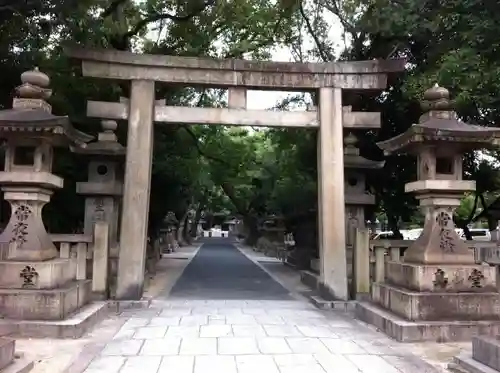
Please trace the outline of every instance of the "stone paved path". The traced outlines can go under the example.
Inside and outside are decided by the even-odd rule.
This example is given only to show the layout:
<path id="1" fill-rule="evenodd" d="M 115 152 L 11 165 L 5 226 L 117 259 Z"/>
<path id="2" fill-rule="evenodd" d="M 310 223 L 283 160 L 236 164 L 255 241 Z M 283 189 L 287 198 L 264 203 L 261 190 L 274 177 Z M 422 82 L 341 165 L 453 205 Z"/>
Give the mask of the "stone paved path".
<path id="1" fill-rule="evenodd" d="M 274 285 L 272 277 L 263 275 L 259 266 L 244 257 L 239 257 L 234 247 L 213 247 L 208 245 L 200 250 L 178 281 L 176 296 L 220 296 L 224 283 L 232 297 L 239 292 L 257 297 L 256 292 L 260 290 L 265 297 L 275 294 L 278 299 L 273 300 L 241 299 L 160 299 L 153 301 L 149 308 L 122 312 L 116 320 L 117 327 L 107 340 L 88 348 L 92 353 L 90 365 L 85 364 L 86 373 L 320 373 L 430 373 L 436 370 L 408 352 L 398 344 L 352 318 L 348 314 L 318 310 L 306 301 L 298 299 L 284 300 L 278 298 L 287 294 Z M 247 277 L 247 287 L 234 276 L 239 273 Z M 218 255 L 229 260 L 221 263 L 215 260 Z M 239 264 L 240 268 L 227 268 L 230 263 Z M 189 289 L 189 284 L 197 283 L 195 292 Z M 256 275 L 261 281 L 258 286 L 252 280 Z M 205 259 L 204 264 L 195 262 L 200 258 Z M 267 287 L 274 289 L 268 292 Z"/>
<path id="2" fill-rule="evenodd" d="M 203 245 L 184 271 L 182 275 L 175 285 L 170 294 L 171 298 L 194 299 L 259 299 L 284 300 L 291 299 L 288 290 L 272 279 L 269 275 L 237 249 L 229 240 L 213 239 Z"/>

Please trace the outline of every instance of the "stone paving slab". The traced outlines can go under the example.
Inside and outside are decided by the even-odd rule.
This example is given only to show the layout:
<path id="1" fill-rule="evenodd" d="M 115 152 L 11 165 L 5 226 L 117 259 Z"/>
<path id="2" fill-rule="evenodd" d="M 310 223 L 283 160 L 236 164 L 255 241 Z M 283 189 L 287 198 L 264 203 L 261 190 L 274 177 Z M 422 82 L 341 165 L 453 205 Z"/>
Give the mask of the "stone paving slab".
<path id="1" fill-rule="evenodd" d="M 118 317 L 124 320 L 123 326 L 100 349 L 83 372 L 88 373 L 162 373 L 225 373 L 332 373 L 433 373 L 438 371 L 410 353 L 396 342 L 355 320 L 344 313 L 318 310 L 305 301 L 211 300 L 159 300 L 152 302 L 148 309 L 124 310 Z"/>

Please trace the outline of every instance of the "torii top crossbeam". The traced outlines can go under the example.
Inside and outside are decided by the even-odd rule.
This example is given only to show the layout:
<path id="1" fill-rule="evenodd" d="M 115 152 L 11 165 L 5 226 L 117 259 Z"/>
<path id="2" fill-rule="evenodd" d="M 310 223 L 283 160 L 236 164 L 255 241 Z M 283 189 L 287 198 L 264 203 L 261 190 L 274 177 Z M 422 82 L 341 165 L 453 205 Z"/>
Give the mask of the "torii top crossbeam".
<path id="1" fill-rule="evenodd" d="M 260 90 L 310 90 L 325 87 L 333 87 L 345 89 L 385 89 L 387 82 L 387 73 L 404 71 L 404 59 L 316 63 L 306 63 L 238 60 L 141 54 L 114 50 L 73 48 L 69 48 L 66 53 L 71 57 L 82 61 L 83 76 L 126 80 L 141 79 L 197 86 L 208 86 L 212 88 L 237 86 Z"/>

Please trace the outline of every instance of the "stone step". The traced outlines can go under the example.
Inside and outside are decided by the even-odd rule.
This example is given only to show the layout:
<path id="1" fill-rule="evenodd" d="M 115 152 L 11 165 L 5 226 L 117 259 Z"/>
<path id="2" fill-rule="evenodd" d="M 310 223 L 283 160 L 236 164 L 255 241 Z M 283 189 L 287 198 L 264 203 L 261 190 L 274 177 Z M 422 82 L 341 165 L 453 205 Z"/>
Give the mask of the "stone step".
<path id="1" fill-rule="evenodd" d="M 340 311 L 346 312 L 350 312 L 355 311 L 356 301 L 329 301 L 324 299 L 319 296 L 310 296 L 310 300 L 312 304 L 316 307 L 320 309 Z"/>
<path id="2" fill-rule="evenodd" d="M 1 337 L 0 338 L 0 371 L 11 363 L 14 358 L 15 344 L 15 340 L 9 338 Z"/>
<path id="3" fill-rule="evenodd" d="M 481 336 L 477 337 L 474 337 L 472 341 L 472 356 L 474 360 L 486 365 L 490 367 L 495 370 L 500 371 L 500 342 L 497 338 L 485 336 Z"/>
<path id="4" fill-rule="evenodd" d="M 496 292 L 420 292 L 409 290 L 383 283 L 372 283 L 372 299 L 374 303 L 378 304 L 405 319 L 411 321 L 435 321 L 458 320 L 476 321 L 485 320 L 495 320 L 500 321 L 500 315 L 497 313 L 500 308 L 500 294 Z"/>
<path id="5" fill-rule="evenodd" d="M 310 271 L 305 270 L 301 270 L 300 273 L 301 278 L 301 282 L 307 286 L 312 289 L 317 289 L 318 285 L 318 275 Z"/>
<path id="6" fill-rule="evenodd" d="M 0 370 L 0 373 L 27 373 L 32 370 L 32 369 L 34 365 L 33 361 L 29 360 L 26 358 L 21 354 L 16 354 L 16 355 L 13 361 L 7 366 L 2 370 Z"/>
<path id="7" fill-rule="evenodd" d="M 426 341 L 439 343 L 450 342 L 457 342 L 470 341 L 474 336 L 481 335 L 489 335 L 494 336 L 500 334 L 500 321 L 496 320 L 464 321 L 422 321 L 412 322 L 404 319 L 370 302 L 357 302 L 355 313 L 356 317 L 362 321 L 372 325 L 399 342 L 422 342 Z"/>
<path id="8" fill-rule="evenodd" d="M 63 320 L 54 320 L 50 321 L 36 320 L 22 320 L 0 319 L 0 335 L 7 335 L 13 338 L 80 338 L 89 330 L 104 318 L 109 311 L 108 306 L 106 302 L 93 302 L 84 306 Z"/>
<path id="9" fill-rule="evenodd" d="M 58 289 L 0 289 L 0 304 L 2 304 L 2 316 L 9 319 L 24 320 L 61 320 L 79 308 L 88 303 L 91 296 L 91 280 L 85 280 L 81 281 L 73 281 Z"/>
<path id="10" fill-rule="evenodd" d="M 448 369 L 453 372 L 460 373 L 498 373 L 498 371 L 491 368 L 475 360 L 469 355 L 463 354 L 454 358 L 453 362 L 449 364 Z"/>

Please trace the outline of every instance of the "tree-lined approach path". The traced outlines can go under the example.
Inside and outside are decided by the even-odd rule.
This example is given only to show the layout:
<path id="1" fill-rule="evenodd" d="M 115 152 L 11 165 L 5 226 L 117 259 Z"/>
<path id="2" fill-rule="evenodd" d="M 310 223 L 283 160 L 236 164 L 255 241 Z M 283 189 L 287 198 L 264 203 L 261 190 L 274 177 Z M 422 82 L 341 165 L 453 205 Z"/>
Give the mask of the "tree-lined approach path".
<path id="1" fill-rule="evenodd" d="M 170 296 L 174 298 L 197 299 L 253 299 L 288 300 L 292 299 L 287 290 L 267 273 L 242 253 L 227 239 L 208 239 L 201 247 L 196 255 L 189 264 L 171 291 Z"/>

